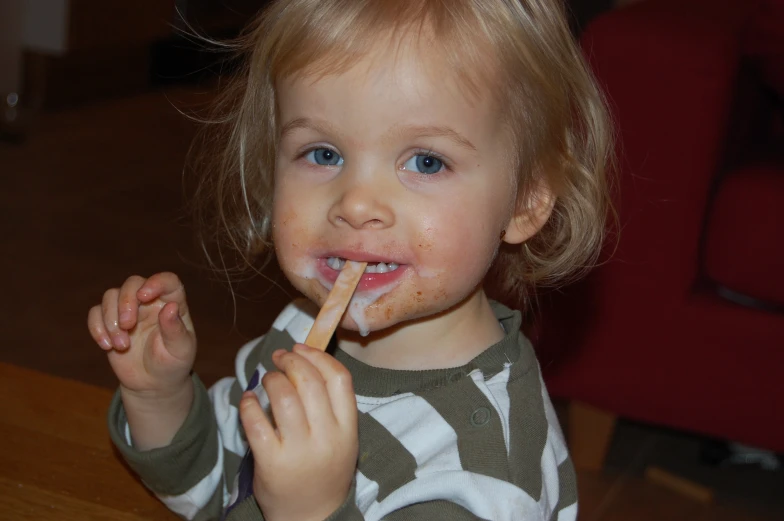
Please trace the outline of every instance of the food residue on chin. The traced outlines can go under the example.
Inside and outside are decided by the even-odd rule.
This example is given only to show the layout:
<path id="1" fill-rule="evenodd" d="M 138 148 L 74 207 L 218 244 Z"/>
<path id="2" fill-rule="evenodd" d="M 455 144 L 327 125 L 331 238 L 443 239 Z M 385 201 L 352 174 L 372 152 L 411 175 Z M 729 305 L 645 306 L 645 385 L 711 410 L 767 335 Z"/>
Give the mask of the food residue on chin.
<path id="1" fill-rule="evenodd" d="M 370 327 L 367 320 L 367 309 L 383 295 L 390 291 L 388 288 L 371 291 L 356 292 L 350 301 L 348 311 L 349 315 L 355 322 L 359 330 L 360 335 L 364 337 L 368 336 L 370 332 Z"/>

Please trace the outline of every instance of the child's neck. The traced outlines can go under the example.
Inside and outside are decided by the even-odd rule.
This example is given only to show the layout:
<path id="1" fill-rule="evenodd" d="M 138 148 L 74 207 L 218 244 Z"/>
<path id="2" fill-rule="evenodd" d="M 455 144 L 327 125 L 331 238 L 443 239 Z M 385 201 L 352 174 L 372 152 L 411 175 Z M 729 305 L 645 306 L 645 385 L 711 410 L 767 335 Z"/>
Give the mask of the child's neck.
<path id="1" fill-rule="evenodd" d="M 413 370 L 435 369 L 461 366 L 467 363 L 489 347 L 503 338 L 504 334 L 484 292 L 480 287 L 458 305 L 444 312 L 370 334 L 364 338 L 353 332 L 341 331 L 338 336 L 338 345 L 345 352 L 358 360 L 371 366 L 390 369 Z"/>

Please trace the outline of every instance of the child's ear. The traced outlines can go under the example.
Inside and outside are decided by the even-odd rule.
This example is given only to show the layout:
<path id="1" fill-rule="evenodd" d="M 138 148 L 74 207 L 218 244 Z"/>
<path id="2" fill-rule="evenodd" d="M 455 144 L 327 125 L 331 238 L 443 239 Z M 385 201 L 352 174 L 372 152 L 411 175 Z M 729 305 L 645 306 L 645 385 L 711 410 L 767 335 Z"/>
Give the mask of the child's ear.
<path id="1" fill-rule="evenodd" d="M 501 237 L 504 242 L 511 244 L 519 244 L 525 242 L 533 236 L 542 228 L 549 218 L 553 210 L 556 198 L 550 189 L 544 183 L 540 183 L 539 187 L 530 195 L 525 203 L 521 208 L 517 208 L 502 233 Z"/>

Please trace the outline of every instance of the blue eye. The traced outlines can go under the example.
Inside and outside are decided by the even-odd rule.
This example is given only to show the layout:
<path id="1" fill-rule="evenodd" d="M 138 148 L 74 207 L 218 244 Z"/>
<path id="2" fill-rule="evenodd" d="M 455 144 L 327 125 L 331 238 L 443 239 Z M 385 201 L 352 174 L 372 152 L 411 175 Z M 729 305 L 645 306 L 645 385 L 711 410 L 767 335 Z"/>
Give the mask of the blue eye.
<path id="1" fill-rule="evenodd" d="M 343 164 L 343 158 L 336 152 L 327 148 L 319 148 L 309 151 L 305 156 L 306 160 L 312 163 L 324 166 L 339 166 Z"/>
<path id="2" fill-rule="evenodd" d="M 402 166 L 406 170 L 413 171 L 428 175 L 437 173 L 443 169 L 443 162 L 439 159 L 431 155 L 417 154 L 410 159 Z"/>

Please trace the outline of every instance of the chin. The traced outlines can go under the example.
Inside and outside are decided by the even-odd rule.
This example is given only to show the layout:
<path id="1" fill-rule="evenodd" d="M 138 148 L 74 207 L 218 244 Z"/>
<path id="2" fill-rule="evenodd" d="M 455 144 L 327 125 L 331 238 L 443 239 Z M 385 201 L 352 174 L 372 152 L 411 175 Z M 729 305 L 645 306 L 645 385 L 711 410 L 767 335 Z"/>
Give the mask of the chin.
<path id="1" fill-rule="evenodd" d="M 396 331 L 404 326 L 419 322 L 441 314 L 452 308 L 456 304 L 444 298 L 429 300 L 422 296 L 416 294 L 412 297 L 401 299 L 399 295 L 385 295 L 366 307 L 350 305 L 340 324 L 341 328 L 347 331 L 356 332 L 363 336 L 373 333 L 379 333 L 383 335 Z"/>
<path id="2" fill-rule="evenodd" d="M 356 336 L 359 341 L 363 338 L 378 334 L 384 335 L 391 332 L 401 325 L 407 320 L 397 320 L 393 317 L 386 319 L 382 317 L 376 317 L 371 314 L 359 320 L 360 323 L 352 317 L 351 313 L 347 312 L 344 316 L 339 325 L 340 329 L 351 337 Z"/>

